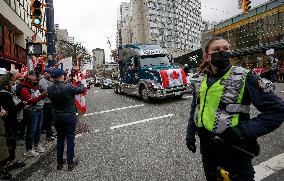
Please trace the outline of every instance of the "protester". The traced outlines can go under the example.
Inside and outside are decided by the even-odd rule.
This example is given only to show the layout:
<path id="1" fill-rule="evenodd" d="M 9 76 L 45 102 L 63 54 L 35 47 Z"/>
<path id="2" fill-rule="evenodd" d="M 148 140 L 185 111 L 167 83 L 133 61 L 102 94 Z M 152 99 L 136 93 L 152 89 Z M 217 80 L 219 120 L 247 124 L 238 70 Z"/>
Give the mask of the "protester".
<path id="1" fill-rule="evenodd" d="M 17 135 L 17 145 L 20 146 L 24 145 L 24 139 L 26 128 L 26 122 L 24 118 L 26 117 L 24 114 L 24 109 L 22 109 L 17 113 L 18 127 L 19 127 Z M 23 87 L 22 84 L 24 80 L 25 75 L 21 73 L 20 73 L 16 75 L 14 79 L 16 79 L 15 80 L 14 84 L 12 88 L 12 92 L 14 97 L 14 99 L 21 101 L 20 91 Z M 28 105 L 26 103 L 24 108 L 27 108 L 30 106 Z"/>
<path id="2" fill-rule="evenodd" d="M 34 73 L 34 72 L 31 71 L 22 84 L 23 88 L 20 91 L 20 95 L 22 100 L 26 102 L 30 105 L 25 111 L 26 118 L 25 118 L 27 122 L 26 145 L 26 151 L 25 155 L 29 156 L 30 157 L 39 155 L 37 154 L 39 153 L 43 153 L 45 150 L 40 143 L 41 129 L 43 110 L 44 101 L 42 100 L 47 96 L 47 92 L 41 92 L 39 87 L 38 86 L 38 81 Z M 33 144 L 35 147 L 35 149 L 33 149 Z"/>
<path id="3" fill-rule="evenodd" d="M 187 77 L 189 75 L 190 71 L 189 66 L 188 68 L 188 64 L 184 64 L 184 65 L 183 69 Z"/>
<path id="4" fill-rule="evenodd" d="M 47 96 L 44 100 L 43 113 L 43 121 L 41 130 L 46 132 L 46 140 L 50 141 L 54 141 L 55 140 L 55 136 L 52 129 L 53 117 L 53 108 L 50 100 Z M 51 85 L 50 78 L 51 69 L 47 68 L 45 70 L 44 68 L 44 73 L 42 77 L 39 82 L 39 85 L 42 90 L 47 91 L 47 88 Z"/>
<path id="5" fill-rule="evenodd" d="M 1 106 L 2 107 L 7 111 L 7 116 L 6 116 L 2 118 L 4 122 L 6 138 L 6 141 L 9 152 L 8 163 L 8 169 L 13 169 L 20 168 L 25 166 L 25 164 L 20 162 L 16 161 L 16 142 L 17 138 L 18 126 L 17 114 L 22 110 L 24 106 L 23 102 L 20 101 L 13 96 L 12 91 L 13 80 L 12 77 L 8 79 L 6 79 L 6 86 L 5 86 L 0 90 L 0 94 Z"/>
<path id="6" fill-rule="evenodd" d="M 7 163 L 9 156 L 9 152 L 6 141 L 5 132 L 5 128 L 4 123 L 2 118 L 6 117 L 8 113 L 7 112 L 7 111 L 2 108 L 2 105 L 0 108 L 0 180 L 9 180 L 13 177 L 12 176 L 7 168 Z M 1 90 L 5 87 L 8 82 L 7 79 L 11 79 L 9 78 L 13 75 L 9 73 L 1 76 L 0 77 L 0 90 Z M 2 101 L 0 98 L 0 103 L 1 105 Z"/>
<path id="7" fill-rule="evenodd" d="M 75 99 L 75 95 L 80 94 L 86 91 L 84 87 L 81 83 L 78 83 L 78 87 L 74 87 L 74 86 L 68 83 L 64 85 L 64 70 L 57 68 L 53 69 L 51 74 L 54 80 L 53 84 L 48 87 L 48 95 L 50 99 L 54 109 L 54 118 L 55 126 L 57 133 L 57 170 L 62 170 L 64 162 L 63 157 L 65 137 L 67 140 L 67 162 L 69 171 L 73 170 L 78 164 L 78 159 L 74 160 L 75 133 L 77 120 L 76 113 Z"/>
<path id="8" fill-rule="evenodd" d="M 196 131 L 200 139 L 200 149 L 204 169 L 207 180 L 217 180 L 218 176 L 218 166 L 229 172 L 232 180 L 245 180 L 249 181 L 254 180 L 254 169 L 252 163 L 252 157 L 258 155 L 260 150 L 259 146 L 257 142 L 257 138 L 271 132 L 280 126 L 284 119 L 284 102 L 274 92 L 273 85 L 264 83 L 261 78 L 244 68 L 235 66 L 231 66 L 229 59 L 230 53 L 230 45 L 226 39 L 215 37 L 207 43 L 205 50 L 204 61 L 200 68 L 201 75 L 194 85 L 195 87 L 188 124 L 186 142 L 188 149 L 196 153 L 195 136 Z M 250 119 L 250 105 L 253 104 L 261 113 L 256 117 Z M 249 154 L 235 148 L 237 147 L 246 150 Z"/>

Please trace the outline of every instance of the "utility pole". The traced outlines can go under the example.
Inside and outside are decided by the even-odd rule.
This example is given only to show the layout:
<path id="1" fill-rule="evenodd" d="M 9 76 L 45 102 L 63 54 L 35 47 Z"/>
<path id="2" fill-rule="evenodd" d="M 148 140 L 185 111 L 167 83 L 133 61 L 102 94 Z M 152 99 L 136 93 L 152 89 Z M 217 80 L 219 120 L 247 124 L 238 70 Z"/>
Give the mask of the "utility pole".
<path id="1" fill-rule="evenodd" d="M 47 25 L 46 23 L 47 31 L 47 51 L 48 67 L 51 67 L 55 65 L 56 63 L 55 57 L 56 53 L 55 44 L 55 36 L 54 19 L 54 13 L 53 0 L 46 0 L 46 2 L 48 6 L 46 9 L 46 13 Z"/>

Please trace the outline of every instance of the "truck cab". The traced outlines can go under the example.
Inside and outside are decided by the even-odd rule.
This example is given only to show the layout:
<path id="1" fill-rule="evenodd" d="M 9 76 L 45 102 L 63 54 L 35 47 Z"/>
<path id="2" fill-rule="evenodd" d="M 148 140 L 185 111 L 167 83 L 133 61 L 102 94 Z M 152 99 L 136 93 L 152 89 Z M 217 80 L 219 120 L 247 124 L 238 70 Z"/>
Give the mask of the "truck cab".
<path id="1" fill-rule="evenodd" d="M 179 67 L 172 64 L 171 59 L 167 52 L 159 46 L 155 45 L 129 44 L 130 45 L 125 45 L 119 49 L 119 58 L 118 62 L 119 66 L 119 76 L 118 80 L 115 84 L 114 89 L 115 93 L 122 93 L 139 96 L 146 102 L 150 101 L 150 99 L 154 98 L 158 99 L 175 96 L 181 97 L 183 95 L 190 92 L 190 87 L 188 84 L 186 76 L 182 68 Z"/>

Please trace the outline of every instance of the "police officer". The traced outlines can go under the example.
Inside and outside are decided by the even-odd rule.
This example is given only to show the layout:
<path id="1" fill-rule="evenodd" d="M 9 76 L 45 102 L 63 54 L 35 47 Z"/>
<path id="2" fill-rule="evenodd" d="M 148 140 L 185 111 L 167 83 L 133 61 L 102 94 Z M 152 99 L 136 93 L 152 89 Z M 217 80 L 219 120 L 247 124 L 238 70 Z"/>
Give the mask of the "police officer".
<path id="1" fill-rule="evenodd" d="M 71 84 L 64 84 L 64 71 L 58 68 L 52 69 L 51 76 L 53 77 L 54 81 L 52 85 L 48 87 L 48 95 L 50 99 L 54 109 L 54 120 L 55 126 L 57 133 L 57 170 L 62 170 L 64 162 L 63 159 L 64 145 L 65 137 L 67 140 L 67 158 L 68 170 L 70 171 L 78 165 L 78 160 L 73 160 L 74 156 L 75 137 L 76 123 L 77 122 L 75 100 L 75 95 L 83 93 L 85 90 L 84 86 L 80 82 L 76 88 Z"/>
<path id="2" fill-rule="evenodd" d="M 208 42 L 205 49 L 204 62 L 201 66 L 201 72 L 203 73 L 195 83 L 195 88 L 188 124 L 186 142 L 188 149 L 194 153 L 196 152 L 195 137 L 196 131 L 200 139 L 200 149 L 204 169 L 207 181 L 217 180 L 218 176 L 217 169 L 221 167 L 229 172 L 232 180 L 247 180 L 249 181 L 254 179 L 254 170 L 252 164 L 252 157 L 259 155 L 259 146 L 257 142 L 257 138 L 271 132 L 280 126 L 284 119 L 284 102 L 274 92 L 273 85 L 267 84 L 260 78 L 248 70 L 241 67 L 233 66 L 229 63 L 230 50 L 230 46 L 227 40 L 219 37 L 216 37 Z M 249 111 L 251 103 L 261 112 L 257 117 L 250 118 Z"/>

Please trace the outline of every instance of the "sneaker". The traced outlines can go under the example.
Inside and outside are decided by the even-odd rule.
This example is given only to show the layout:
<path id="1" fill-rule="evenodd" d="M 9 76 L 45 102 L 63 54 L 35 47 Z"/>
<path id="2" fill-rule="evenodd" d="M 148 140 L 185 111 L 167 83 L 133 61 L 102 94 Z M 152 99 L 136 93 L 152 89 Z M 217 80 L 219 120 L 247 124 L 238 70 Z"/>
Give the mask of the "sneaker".
<path id="1" fill-rule="evenodd" d="M 57 163 L 57 169 L 58 171 L 63 169 L 63 165 L 66 164 L 66 159 L 61 160 L 63 161 L 57 161 L 58 165 Z"/>
<path id="2" fill-rule="evenodd" d="M 68 163 L 68 171 L 72 171 L 78 164 L 79 162 L 77 158 L 76 160 L 70 163 Z"/>
<path id="3" fill-rule="evenodd" d="M 52 136 L 48 137 L 45 139 L 48 141 L 54 141 L 56 138 Z"/>
<path id="4" fill-rule="evenodd" d="M 22 162 L 16 161 L 14 161 L 13 164 L 9 164 L 7 167 L 8 170 L 11 170 L 25 167 L 26 164 Z"/>
<path id="5" fill-rule="evenodd" d="M 38 153 L 33 149 L 29 150 L 27 150 L 26 153 L 24 153 L 25 156 L 32 157 L 38 156 Z"/>
<path id="6" fill-rule="evenodd" d="M 45 151 L 45 150 L 40 144 L 35 147 L 35 151 L 39 153 L 44 153 Z"/>
<path id="7" fill-rule="evenodd" d="M 0 180 L 11 180 L 12 178 L 12 176 L 7 169 L 2 169 L 0 172 Z"/>

